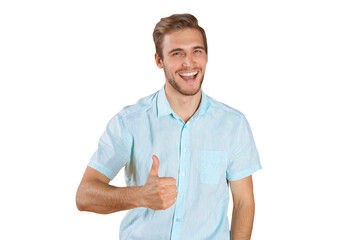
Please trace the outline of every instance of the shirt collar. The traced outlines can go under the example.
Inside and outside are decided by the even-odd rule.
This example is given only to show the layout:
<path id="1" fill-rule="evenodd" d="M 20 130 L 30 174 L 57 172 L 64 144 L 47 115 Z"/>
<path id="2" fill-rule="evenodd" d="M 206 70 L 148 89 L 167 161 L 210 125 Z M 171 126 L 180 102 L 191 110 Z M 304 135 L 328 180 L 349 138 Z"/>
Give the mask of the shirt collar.
<path id="1" fill-rule="evenodd" d="M 171 114 L 173 114 L 173 116 L 176 116 L 176 113 L 172 110 L 166 97 L 165 90 L 165 84 L 161 89 L 158 94 L 157 103 L 157 116 L 160 117 L 165 116 Z M 208 108 L 208 98 L 201 88 L 201 91 L 202 95 L 200 105 L 198 109 L 195 113 L 194 116 L 198 115 L 199 116 L 205 114 Z"/>

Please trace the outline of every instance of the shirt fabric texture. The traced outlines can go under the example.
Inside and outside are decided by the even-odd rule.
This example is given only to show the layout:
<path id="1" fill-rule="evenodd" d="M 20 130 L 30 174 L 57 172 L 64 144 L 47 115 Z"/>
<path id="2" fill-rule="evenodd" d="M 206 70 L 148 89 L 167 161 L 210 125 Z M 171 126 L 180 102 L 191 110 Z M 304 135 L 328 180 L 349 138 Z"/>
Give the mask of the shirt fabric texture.
<path id="1" fill-rule="evenodd" d="M 159 177 L 171 177 L 176 179 L 178 196 L 175 204 L 165 210 L 153 210 L 149 208 L 139 207 L 128 211 L 120 226 L 120 240 L 127 240 L 222 240 L 230 240 L 230 232 L 227 214 L 229 197 L 229 188 L 227 180 L 234 181 L 248 176 L 262 168 L 250 127 L 245 117 L 241 112 L 215 100 L 204 94 L 203 89 L 200 105 L 194 115 L 185 123 L 171 108 L 167 100 L 164 87 L 160 91 L 141 99 L 135 104 L 124 108 L 110 120 L 99 142 L 97 150 L 92 157 L 88 166 L 102 173 L 112 180 L 124 166 L 126 186 L 143 186 L 146 182 L 150 170 L 152 166 L 152 155 L 157 155 L 160 163 L 158 172 Z"/>

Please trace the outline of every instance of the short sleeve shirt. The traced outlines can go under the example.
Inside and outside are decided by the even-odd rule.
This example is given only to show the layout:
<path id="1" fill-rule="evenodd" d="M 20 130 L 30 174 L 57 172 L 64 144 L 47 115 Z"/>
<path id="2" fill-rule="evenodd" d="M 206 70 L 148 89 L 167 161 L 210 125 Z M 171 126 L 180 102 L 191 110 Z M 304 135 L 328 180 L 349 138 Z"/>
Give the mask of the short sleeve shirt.
<path id="1" fill-rule="evenodd" d="M 120 240 L 187 240 L 191 239 L 202 240 L 225 240 L 230 239 L 230 231 L 227 214 L 229 198 L 229 190 L 228 181 L 234 181 L 248 176 L 262 168 L 251 130 L 245 116 L 239 111 L 217 101 L 208 96 L 201 89 L 202 95 L 200 105 L 194 115 L 185 123 L 171 108 L 167 100 L 164 87 L 160 91 L 141 99 L 135 104 L 124 108 L 110 120 L 99 142 L 97 150 L 92 157 L 88 166 L 102 173 L 112 180 L 124 166 L 126 186 L 143 186 L 146 182 L 150 170 L 152 166 L 152 155 L 158 156 L 160 164 L 158 173 L 160 177 L 171 177 L 175 179 L 177 184 L 177 195 L 176 203 L 166 210 L 153 210 L 149 208 L 141 207 L 135 208 L 128 211 L 120 226 Z"/>

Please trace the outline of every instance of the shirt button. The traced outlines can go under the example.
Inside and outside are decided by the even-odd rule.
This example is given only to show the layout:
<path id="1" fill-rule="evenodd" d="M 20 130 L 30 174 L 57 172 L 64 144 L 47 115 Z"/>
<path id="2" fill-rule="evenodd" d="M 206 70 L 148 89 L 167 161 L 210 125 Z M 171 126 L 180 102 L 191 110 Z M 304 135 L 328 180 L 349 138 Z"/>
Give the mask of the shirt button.
<path id="1" fill-rule="evenodd" d="M 187 150 L 186 148 L 183 148 L 183 149 L 184 154 Z"/>
<path id="2" fill-rule="evenodd" d="M 181 175 L 182 176 L 184 177 L 185 176 L 185 172 L 182 172 Z"/>
<path id="3" fill-rule="evenodd" d="M 180 222 L 181 220 L 181 218 L 176 218 L 176 222 Z"/>

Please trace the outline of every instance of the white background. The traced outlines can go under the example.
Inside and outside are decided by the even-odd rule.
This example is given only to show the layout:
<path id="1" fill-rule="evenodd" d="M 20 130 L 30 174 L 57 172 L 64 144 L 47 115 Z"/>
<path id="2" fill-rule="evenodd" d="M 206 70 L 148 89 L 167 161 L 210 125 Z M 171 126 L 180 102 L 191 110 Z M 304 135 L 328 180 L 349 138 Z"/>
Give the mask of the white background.
<path id="1" fill-rule="evenodd" d="M 243 112 L 250 122 L 264 169 L 254 174 L 256 213 L 253 235 L 253 240 L 274 239 L 278 240 L 315 239 L 360 239 L 360 195 L 359 191 L 360 133 L 359 87 L 360 75 L 360 10 L 358 1 L 324 1 L 317 0 L 287 1 L 213 1 L 81 1 L 77 0 L 49 1 L 5 1 L 0 2 L 0 83 L 1 205 L 1 239 L 118 239 L 119 226 L 125 212 L 103 215 L 76 211 L 75 194 L 85 168 L 108 121 L 123 107 L 159 90 L 164 84 L 163 72 L 155 66 L 152 33 L 154 27 L 161 17 L 187 12 L 194 14 L 207 32 L 209 47 L 209 60 L 203 88 L 208 95 Z M 124 186 L 123 172 L 112 183 L 118 186 Z"/>

